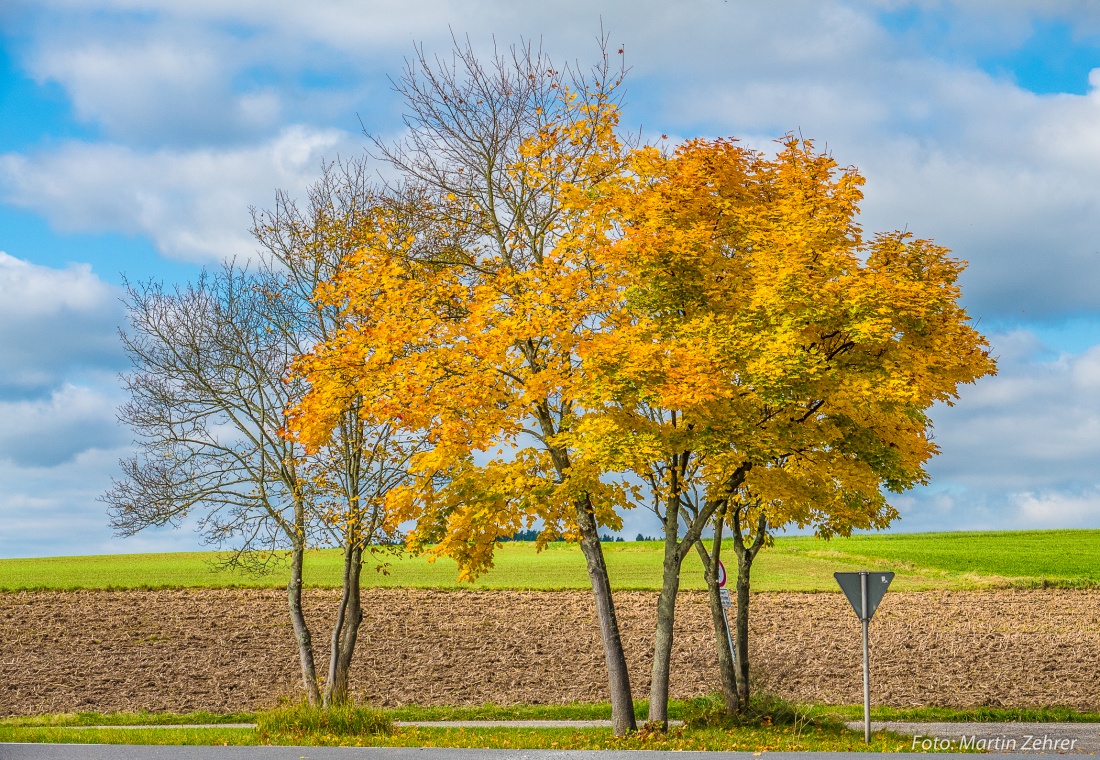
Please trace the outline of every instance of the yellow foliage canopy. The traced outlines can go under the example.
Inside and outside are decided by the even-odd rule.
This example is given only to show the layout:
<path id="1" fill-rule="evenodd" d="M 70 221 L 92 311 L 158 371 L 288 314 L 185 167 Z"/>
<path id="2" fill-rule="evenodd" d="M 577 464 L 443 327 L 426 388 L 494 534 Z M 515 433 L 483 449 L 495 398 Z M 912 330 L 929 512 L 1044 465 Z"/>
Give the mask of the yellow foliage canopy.
<path id="1" fill-rule="evenodd" d="M 726 140 L 691 141 L 668 156 L 650 148 L 632 153 L 630 172 L 605 182 L 597 200 L 574 197 L 577 213 L 591 221 L 577 226 L 597 261 L 628 284 L 619 309 L 608 314 L 608 326 L 579 348 L 586 377 L 579 402 L 590 411 L 573 433 L 572 444 L 612 467 L 628 469 L 647 479 L 660 503 L 696 487 L 705 501 L 739 498 L 768 505 L 769 524 L 813 525 L 824 535 L 885 525 L 896 516 L 881 490 L 900 491 L 927 480 L 924 464 L 936 452 L 926 411 L 935 402 L 953 403 L 959 385 L 996 371 L 986 343 L 959 304 L 957 278 L 964 265 L 943 248 L 905 233 L 880 234 L 867 243 L 856 221 L 863 180 L 853 169 L 841 170 L 830 156 L 815 152 L 811 142 L 787 138 L 773 159 Z M 748 470 L 743 485 L 731 489 L 731 474 Z"/>
<path id="2" fill-rule="evenodd" d="M 625 153 L 614 138 L 615 112 L 606 109 L 552 121 L 524 146 L 507 179 L 518 186 L 534 186 L 556 209 L 547 228 L 493 236 L 483 211 L 455 193 L 377 212 L 351 265 L 317 297 L 345 309 L 346 327 L 299 363 L 313 390 L 293 413 L 293 429 L 308 445 L 323 445 L 346 398 L 361 398 L 368 416 L 430 432 L 431 450 L 416 459 L 418 481 L 390 496 L 393 519 L 418 521 L 409 543 L 456 558 L 467 579 L 490 567 L 495 541 L 541 519 L 547 527 L 541 539 L 575 534 L 574 507 L 586 499 L 601 525 L 620 525 L 616 511 L 639 499 L 635 476 L 646 478 L 664 501 L 694 487 L 709 501 L 746 497 L 767 505 L 770 523 L 812 525 L 825 535 L 887 524 L 896 514 L 882 495 L 927 480 L 924 465 L 936 451 L 926 411 L 937 401 L 952 403 L 959 385 L 996 371 L 985 342 L 958 303 L 960 263 L 943 248 L 900 232 L 864 239 L 856 221 L 863 180 L 805 142 L 788 138 L 774 159 L 727 140 L 691 141 L 669 155 L 649 147 Z M 729 486 L 736 472 L 749 473 L 737 490 Z M 684 470 L 674 479 L 668 469 L 672 460 Z"/>

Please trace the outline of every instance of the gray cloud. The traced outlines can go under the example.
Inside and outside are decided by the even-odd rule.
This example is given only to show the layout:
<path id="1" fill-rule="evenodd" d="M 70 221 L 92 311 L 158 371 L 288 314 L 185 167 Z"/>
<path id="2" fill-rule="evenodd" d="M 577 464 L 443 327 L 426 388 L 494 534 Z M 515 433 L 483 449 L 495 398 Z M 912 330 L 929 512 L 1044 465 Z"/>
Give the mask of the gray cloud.
<path id="1" fill-rule="evenodd" d="M 131 435 L 116 420 L 115 409 L 119 401 L 118 395 L 94 388 L 66 385 L 51 394 L 47 399 L 0 401 L 0 459 L 7 459 L 19 466 L 53 467 L 70 461 L 79 454 L 90 449 L 109 449 L 128 444 Z"/>
<path id="2" fill-rule="evenodd" d="M 95 500 L 108 487 L 118 459 L 126 453 L 126 449 L 90 449 L 57 466 L 25 466 L 0 458 L 0 525 L 0 558 L 17 557 L 38 557 L 155 551 L 185 551 L 203 548 L 196 534 L 189 530 L 152 530 L 139 537 L 123 539 L 112 536 L 104 506 Z"/>
<path id="3" fill-rule="evenodd" d="M 61 270 L 32 264 L 0 252 L 0 397 L 39 397 L 59 387 L 65 378 L 74 373 L 89 370 L 122 370 L 127 364 L 117 336 L 117 329 L 124 316 L 117 292 L 97 277 L 87 265 L 73 265 Z"/>

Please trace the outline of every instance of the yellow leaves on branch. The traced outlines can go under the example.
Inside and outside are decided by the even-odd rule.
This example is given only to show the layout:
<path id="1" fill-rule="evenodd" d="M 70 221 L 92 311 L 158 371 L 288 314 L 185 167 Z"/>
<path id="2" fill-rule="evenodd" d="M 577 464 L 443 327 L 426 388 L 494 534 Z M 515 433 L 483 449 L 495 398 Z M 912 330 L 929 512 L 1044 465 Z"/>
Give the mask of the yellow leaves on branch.
<path id="1" fill-rule="evenodd" d="M 864 179 L 805 141 L 787 138 L 772 158 L 729 140 L 691 140 L 669 155 L 650 147 L 625 152 L 615 137 L 617 111 L 572 99 L 582 114 L 547 122 L 522 142 L 503 182 L 533 204 L 512 210 L 518 216 L 541 208 L 540 226 L 494 226 L 458 192 L 441 193 L 438 208 L 423 202 L 380 207 L 363 234 L 363 246 L 339 277 L 316 296 L 345 310 L 346 326 L 297 364 L 313 389 L 292 415 L 293 432 L 310 446 L 324 446 L 344 404 L 355 398 L 370 419 L 428 432 L 433 448 L 415 459 L 416 482 L 391 493 L 388 508 L 401 520 L 415 520 L 410 546 L 457 559 L 464 579 L 490 568 L 495 541 L 540 521 L 547 537 L 574 534 L 576 505 L 589 503 L 601 525 L 615 527 L 619 510 L 639 498 L 625 474 L 649 472 L 655 462 L 690 453 L 693 483 L 711 498 L 751 498 L 769 511 L 769 523 L 811 525 L 828 534 L 884 525 L 895 516 L 881 489 L 900 491 L 926 479 L 924 464 L 934 453 L 926 413 L 931 404 L 955 399 L 958 386 L 996 371 L 985 344 L 960 306 L 957 278 L 964 266 L 941 247 L 900 232 L 865 240 L 856 219 Z M 732 472 L 751 467 L 739 494 L 722 492 Z"/>
<path id="2" fill-rule="evenodd" d="M 897 515 L 882 496 L 882 488 L 899 491 L 925 480 L 924 464 L 937 450 L 928 438 L 927 409 L 936 401 L 952 402 L 960 385 L 996 371 L 985 341 L 968 323 L 956 281 L 963 267 L 946 249 L 904 233 L 880 234 L 867 243 L 856 220 L 863 179 L 805 141 L 787 138 L 774 159 L 727 140 L 689 141 L 667 156 L 650 147 L 631 154 L 629 174 L 608 178 L 594 203 L 575 198 L 577 213 L 592 220 L 579 226 L 601 265 L 626 282 L 621 311 L 607 320 L 614 328 L 590 339 L 581 351 L 586 378 L 582 403 L 591 412 L 578 433 L 611 464 L 643 473 L 652 462 L 690 455 L 699 464 L 692 481 L 712 498 L 733 497 L 720 490 L 733 466 L 752 465 L 741 491 L 769 507 L 771 524 L 813 525 L 826 534 L 884 525 Z M 602 407 L 607 421 L 599 426 L 591 414 Z"/>

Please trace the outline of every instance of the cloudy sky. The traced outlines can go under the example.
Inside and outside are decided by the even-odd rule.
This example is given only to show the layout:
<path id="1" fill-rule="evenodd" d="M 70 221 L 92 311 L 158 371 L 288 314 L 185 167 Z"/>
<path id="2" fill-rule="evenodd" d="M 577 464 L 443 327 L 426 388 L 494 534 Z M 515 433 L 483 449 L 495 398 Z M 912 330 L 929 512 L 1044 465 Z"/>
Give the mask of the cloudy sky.
<path id="1" fill-rule="evenodd" d="M 625 123 L 646 135 L 735 136 L 764 149 L 785 132 L 800 131 L 867 176 L 862 222 L 867 230 L 907 229 L 949 247 L 971 263 L 963 279 L 965 304 L 1000 358 L 1000 375 L 965 388 L 958 406 L 935 410 L 936 438 L 943 452 L 931 467 L 933 484 L 896 500 L 903 516 L 895 530 L 1100 527 L 1100 5 L 1085 1 L 801 2 L 545 0 L 541 2 L 273 0 L 5 0 L 0 6 L 0 558 L 201 548 L 189 531 L 165 531 L 123 540 L 112 537 L 98 496 L 107 487 L 132 437 L 114 421 L 126 359 L 117 342 L 121 277 L 183 282 L 222 258 L 251 254 L 249 206 L 270 207 L 277 187 L 300 195 L 324 160 L 363 152 L 363 128 L 386 137 L 399 134 L 401 108 L 387 83 L 419 43 L 430 54 L 448 52 L 452 32 L 483 50 L 535 38 L 557 61 L 593 62 L 601 25 L 630 65 Z M 625 535 L 655 529 L 643 514 L 629 516 Z"/>

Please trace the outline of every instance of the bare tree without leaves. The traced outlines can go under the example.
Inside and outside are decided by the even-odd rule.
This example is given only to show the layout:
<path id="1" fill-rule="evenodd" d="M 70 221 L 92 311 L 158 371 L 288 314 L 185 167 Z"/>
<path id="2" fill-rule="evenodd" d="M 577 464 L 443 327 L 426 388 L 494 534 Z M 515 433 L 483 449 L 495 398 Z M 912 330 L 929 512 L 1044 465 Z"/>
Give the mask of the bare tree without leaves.
<path id="1" fill-rule="evenodd" d="M 122 462 L 123 475 L 104 496 L 116 531 L 127 536 L 150 526 L 179 525 L 189 516 L 195 517 L 207 543 L 232 549 L 228 563 L 260 571 L 285 556 L 289 560 L 288 604 L 301 664 L 304 689 L 311 704 L 332 704 L 347 700 L 350 667 L 362 618 L 360 576 L 365 556 L 392 537 L 382 502 L 387 491 L 405 477 L 405 465 L 418 444 L 386 426 L 372 426 L 358 416 L 352 399 L 329 446 L 311 454 L 285 435 L 286 412 L 307 390 L 302 380 L 288 375 L 292 362 L 332 331 L 339 314 L 312 301 L 317 284 L 334 276 L 353 247 L 358 215 L 367 213 L 376 198 L 365 181 L 362 161 L 326 168 L 320 181 L 310 189 L 308 205 L 303 211 L 284 193 L 279 193 L 273 213 L 256 212 L 254 233 L 264 249 L 253 271 L 229 264 L 189 285 L 169 290 L 157 283 L 127 284 L 129 327 L 121 336 L 134 368 L 123 380 L 131 400 L 120 409 L 118 417 L 135 431 L 138 453 Z M 328 665 L 322 690 L 315 667 L 312 637 L 302 609 L 303 563 L 308 546 L 339 546 L 344 552 L 343 592 L 330 640 Z"/>
<path id="2" fill-rule="evenodd" d="M 303 561 L 311 523 L 307 505 L 312 496 L 300 448 L 280 435 L 284 408 L 301 390 L 282 381 L 295 349 L 271 328 L 267 299 L 253 277 L 231 265 L 214 274 L 203 274 L 196 283 L 168 291 L 158 283 L 127 284 L 130 328 L 121 335 L 135 369 L 123 378 L 131 399 L 119 411 L 119 419 L 134 430 L 139 453 L 120 462 L 124 476 L 104 495 L 116 533 L 129 536 L 149 526 L 178 525 L 193 514 L 208 544 L 234 547 L 230 564 L 265 567 L 281 550 L 289 549 L 288 602 L 301 662 L 303 683 L 311 703 L 320 702 L 311 639 L 301 606 Z"/>

